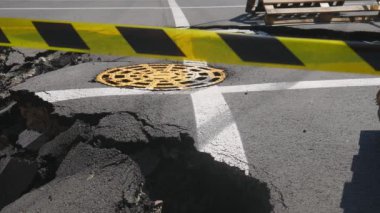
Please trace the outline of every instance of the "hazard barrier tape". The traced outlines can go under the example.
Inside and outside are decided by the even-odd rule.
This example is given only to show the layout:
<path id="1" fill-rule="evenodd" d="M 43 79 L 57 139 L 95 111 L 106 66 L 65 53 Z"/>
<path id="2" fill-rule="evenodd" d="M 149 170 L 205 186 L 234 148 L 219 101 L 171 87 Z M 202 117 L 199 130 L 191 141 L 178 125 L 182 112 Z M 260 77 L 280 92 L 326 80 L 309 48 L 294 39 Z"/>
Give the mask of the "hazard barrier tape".
<path id="1" fill-rule="evenodd" d="M 106 55 L 149 57 L 165 59 L 205 61 L 212 63 L 217 63 L 241 65 L 254 65 L 298 69 L 334 71 L 367 74 L 380 74 L 380 45 L 353 41 L 314 39 L 247 35 L 199 30 L 122 25 L 36 20 L 9 18 L 0 18 L 0 46 L 9 46 L 39 49 L 47 49 Z"/>

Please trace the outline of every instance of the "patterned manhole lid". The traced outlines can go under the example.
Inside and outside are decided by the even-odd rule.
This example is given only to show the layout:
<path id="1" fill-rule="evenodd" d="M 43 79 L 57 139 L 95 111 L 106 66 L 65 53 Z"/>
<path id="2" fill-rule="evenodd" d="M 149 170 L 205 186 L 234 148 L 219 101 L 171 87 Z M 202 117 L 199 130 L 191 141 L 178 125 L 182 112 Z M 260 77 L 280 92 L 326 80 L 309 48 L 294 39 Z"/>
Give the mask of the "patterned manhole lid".
<path id="1" fill-rule="evenodd" d="M 134 65 L 109 69 L 101 73 L 96 77 L 96 81 L 110 86 L 130 88 L 137 88 L 151 90 L 178 90 L 202 87 L 218 84 L 226 78 L 226 73 L 222 70 L 204 66 L 200 66 L 177 64 L 140 64 L 138 65 Z"/>

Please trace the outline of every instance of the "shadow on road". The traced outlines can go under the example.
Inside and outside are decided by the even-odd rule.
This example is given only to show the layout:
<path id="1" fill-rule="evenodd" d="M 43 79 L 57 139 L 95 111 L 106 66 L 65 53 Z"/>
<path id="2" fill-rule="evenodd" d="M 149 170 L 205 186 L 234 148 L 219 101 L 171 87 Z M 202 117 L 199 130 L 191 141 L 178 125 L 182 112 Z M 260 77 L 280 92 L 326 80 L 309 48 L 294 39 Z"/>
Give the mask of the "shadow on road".
<path id="1" fill-rule="evenodd" d="M 344 210 L 344 213 L 363 213 L 361 212 L 371 213 L 380 212 L 380 131 L 361 131 L 359 145 L 360 147 L 358 155 L 354 156 L 351 168 L 353 174 L 351 183 L 345 183 L 342 197 L 341 206 Z"/>
<path id="2" fill-rule="evenodd" d="M 235 22 L 243 24 L 255 25 L 262 24 L 263 22 L 264 13 L 260 14 L 256 14 L 254 15 L 246 13 L 230 19 L 231 22 Z"/>

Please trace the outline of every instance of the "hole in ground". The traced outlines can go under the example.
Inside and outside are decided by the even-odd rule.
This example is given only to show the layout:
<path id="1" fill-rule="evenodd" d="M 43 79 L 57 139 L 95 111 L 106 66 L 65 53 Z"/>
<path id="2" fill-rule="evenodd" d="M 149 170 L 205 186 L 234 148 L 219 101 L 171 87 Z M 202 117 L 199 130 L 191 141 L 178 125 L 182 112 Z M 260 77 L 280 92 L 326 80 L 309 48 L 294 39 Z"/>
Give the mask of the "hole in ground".
<path id="1" fill-rule="evenodd" d="M 176 142 L 172 141 L 170 142 L 162 140 L 150 142 L 148 146 L 141 151 L 133 150 L 136 152 L 129 154 L 138 164 L 145 178 L 144 192 L 148 195 L 151 200 L 163 200 L 162 212 L 165 213 L 208 213 L 212 212 L 225 213 L 237 212 L 242 213 L 264 213 L 271 212 L 273 208 L 270 202 L 270 191 L 267 184 L 244 174 L 244 172 L 235 167 L 231 167 L 226 164 L 214 160 L 212 156 L 207 153 L 198 152 L 194 147 L 192 139 L 187 138 Z"/>

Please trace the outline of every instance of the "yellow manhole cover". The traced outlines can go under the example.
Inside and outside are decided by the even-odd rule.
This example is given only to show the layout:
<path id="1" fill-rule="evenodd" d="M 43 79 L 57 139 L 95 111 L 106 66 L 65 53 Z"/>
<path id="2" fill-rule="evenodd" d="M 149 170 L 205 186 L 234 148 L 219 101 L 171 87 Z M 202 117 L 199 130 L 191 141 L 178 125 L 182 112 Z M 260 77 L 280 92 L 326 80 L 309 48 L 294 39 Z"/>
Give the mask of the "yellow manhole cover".
<path id="1" fill-rule="evenodd" d="M 205 66 L 199 66 L 176 64 L 140 64 L 138 65 L 134 65 L 109 69 L 101 73 L 96 77 L 96 81 L 111 86 L 133 88 L 138 88 L 152 90 L 177 90 L 202 87 L 213 85 L 221 82 L 227 77 L 223 70 L 212 68 Z"/>

